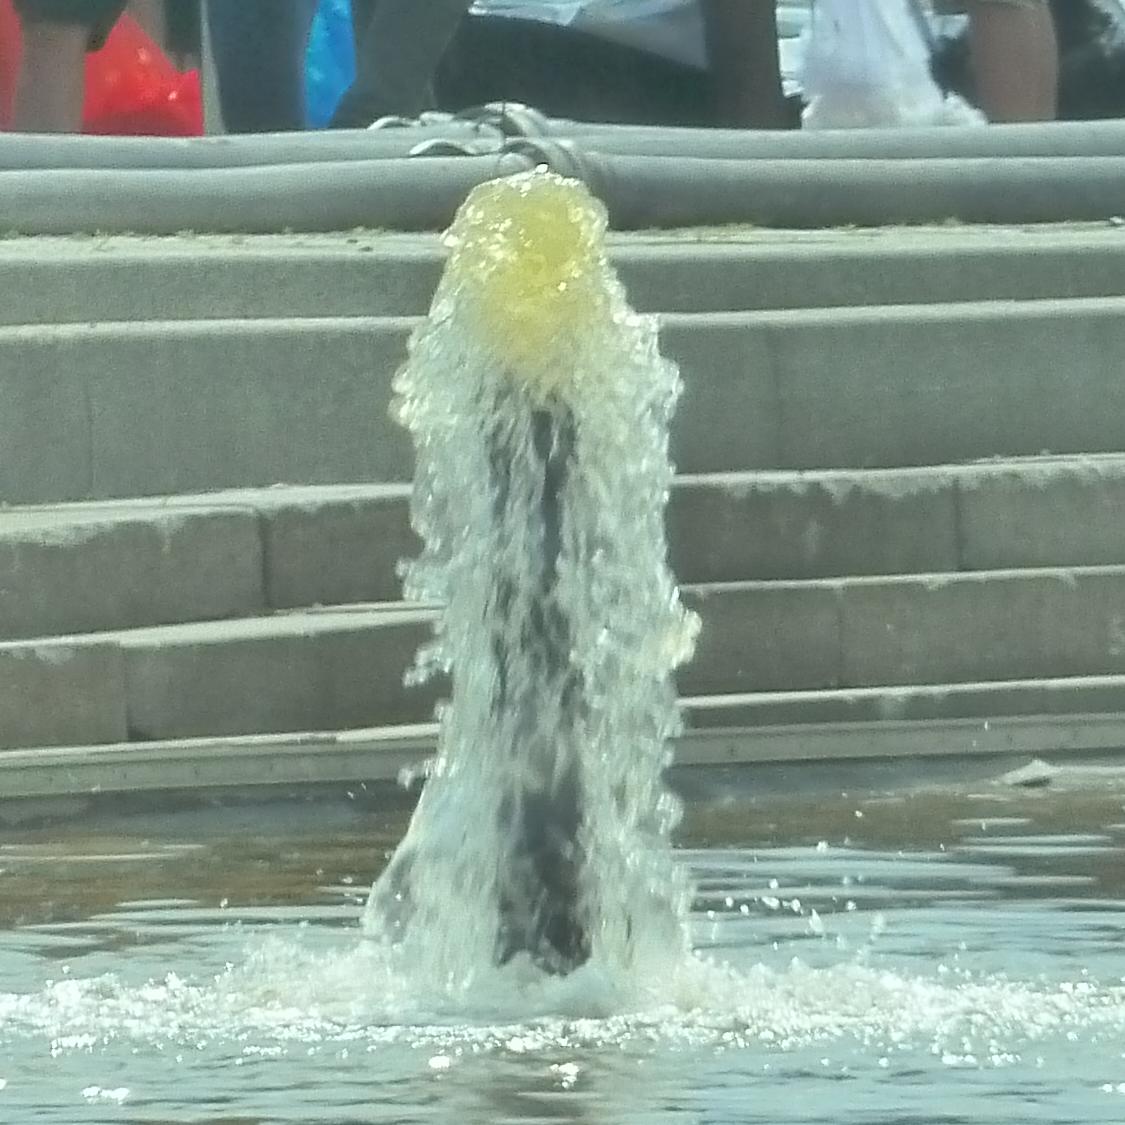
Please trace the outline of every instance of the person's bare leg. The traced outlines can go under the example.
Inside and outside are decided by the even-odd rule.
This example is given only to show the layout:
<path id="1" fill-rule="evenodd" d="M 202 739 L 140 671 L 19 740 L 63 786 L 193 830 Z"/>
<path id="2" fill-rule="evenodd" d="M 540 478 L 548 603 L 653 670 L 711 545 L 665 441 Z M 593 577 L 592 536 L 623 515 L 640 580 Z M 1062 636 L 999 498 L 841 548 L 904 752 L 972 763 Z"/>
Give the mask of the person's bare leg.
<path id="1" fill-rule="evenodd" d="M 23 54 L 15 101 L 14 126 L 16 131 L 50 133 L 78 132 L 81 128 L 84 92 L 85 58 L 88 30 L 83 26 L 25 22 L 23 29 Z"/>
<path id="2" fill-rule="evenodd" d="M 767 128 L 786 128 L 789 123 L 782 87 L 778 49 L 777 0 L 703 0 L 703 10 L 708 54 L 715 91 L 719 124 L 734 127 Z"/>
<path id="3" fill-rule="evenodd" d="M 972 0 L 969 6 L 971 24 L 970 37 L 976 84 L 981 107 L 991 121 L 1008 123 L 1053 120 L 1057 115 L 1059 57 L 1054 23 L 1048 4 L 1023 5 L 995 0 Z"/>

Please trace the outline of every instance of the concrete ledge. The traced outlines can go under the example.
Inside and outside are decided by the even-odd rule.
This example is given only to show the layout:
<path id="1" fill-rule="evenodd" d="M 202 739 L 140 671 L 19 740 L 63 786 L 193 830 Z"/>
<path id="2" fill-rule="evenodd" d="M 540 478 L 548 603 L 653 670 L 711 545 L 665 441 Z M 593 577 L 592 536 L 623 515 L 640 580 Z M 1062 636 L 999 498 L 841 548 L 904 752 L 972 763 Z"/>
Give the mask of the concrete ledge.
<path id="1" fill-rule="evenodd" d="M 408 322 L 384 321 L 150 323 L 136 326 L 16 328 L 0 329 L 0 411 L 13 433 L 0 432 L 0 497 L 11 503 L 169 494 L 290 481 L 305 484 L 410 478 L 411 451 L 407 435 L 387 417 L 390 376 L 403 358 Z"/>
<path id="2" fill-rule="evenodd" d="M 261 538 L 254 513 L 223 508 L 198 509 L 182 506 L 141 512 L 110 508 L 76 510 L 0 511 L 0 637 L 13 638 L 87 632 L 258 613 L 265 608 Z"/>
<path id="3" fill-rule="evenodd" d="M 942 223 L 1026 224 L 1108 220 L 1124 212 L 1125 157 L 891 159 L 769 160 L 750 161 L 613 155 L 556 145 L 546 155 L 555 171 L 582 177 L 607 206 L 613 227 L 632 230 L 669 229 L 706 225 L 751 224 L 764 227 L 817 229 Z M 59 230 L 57 225 L 22 229 Z M 101 229 L 137 229 L 106 224 Z"/>
<path id="4" fill-rule="evenodd" d="M 811 468 L 937 464 L 997 456 L 1113 452 L 1125 449 L 1125 385 L 1117 374 L 1125 347 L 1125 303 L 1113 299 L 1075 302 L 1032 302 L 818 311 L 758 315 L 747 320 L 739 352 L 729 357 L 730 338 L 714 337 L 709 379 L 698 362 L 706 333 L 720 333 L 723 327 L 668 319 L 665 339 L 674 357 L 684 336 L 692 332 L 695 364 L 688 367 L 687 388 L 677 427 L 678 460 L 686 471 L 707 460 L 709 470 L 745 466 L 747 451 L 739 458 L 731 426 L 712 413 L 712 393 L 725 402 L 728 417 L 743 420 L 772 405 L 776 448 L 760 439 L 756 423 L 743 439 L 751 457 L 766 458 L 758 467 Z M 757 384 L 772 371 L 776 397 L 772 401 Z M 727 381 L 735 370 L 742 378 Z"/>
<path id="5" fill-rule="evenodd" d="M 121 650 L 113 644 L 52 642 L 42 644 L 0 645 L 0 748 L 122 741 L 128 737 L 126 714 L 125 662 Z"/>
<path id="6" fill-rule="evenodd" d="M 1096 676 L 1049 679 L 903 685 L 809 691 L 763 691 L 684 699 L 685 721 L 692 730 L 836 723 L 920 722 L 975 719 L 989 725 L 997 719 L 1031 716 L 1125 713 L 1125 676 Z"/>
<path id="7" fill-rule="evenodd" d="M 684 588 L 684 602 L 700 614 L 703 624 L 693 661 L 680 670 L 677 680 L 682 693 L 702 695 L 751 690 L 811 689 L 840 686 L 843 656 L 838 589 L 830 582 L 794 582 L 790 583 L 750 583 Z"/>
<path id="8" fill-rule="evenodd" d="M 485 154 L 498 151 L 506 138 L 515 135 L 576 143 L 607 153 L 755 160 L 982 158 L 1118 156 L 1125 152 L 1125 131 L 1118 120 L 1048 122 L 1020 125 L 995 125 L 986 131 L 972 125 L 948 126 L 939 131 L 921 126 L 792 131 L 606 124 L 550 117 L 514 103 L 498 102 L 462 114 L 409 123 L 410 127 L 375 130 L 357 129 L 180 138 L 9 134 L 0 139 L 0 169 L 165 169 L 178 171 L 400 158 L 431 142 L 455 143 Z M 797 34 L 801 28 L 788 27 L 788 34 Z"/>
<path id="9" fill-rule="evenodd" d="M 919 470 L 726 473 L 678 476 L 671 495 L 666 519 L 672 568 L 684 582 L 734 582 L 750 579 L 807 579 L 836 576 L 959 570 L 961 563 L 954 472 L 941 468 Z"/>
<path id="10" fill-rule="evenodd" d="M 172 240 L 125 240 L 125 252 L 92 252 L 81 243 L 44 240 L 0 241 L 0 285 L 11 297 L 0 311 L 0 324 L 13 325 L 287 317 L 416 316 L 427 312 L 444 258 L 432 236 L 413 245 L 387 246 L 376 232 L 352 236 L 319 252 L 304 252 L 298 243 L 286 249 L 252 251 L 234 243 L 225 251 L 209 250 L 205 238 L 181 245 Z M 45 243 L 43 254 L 33 257 L 19 249 Z"/>
<path id="11" fill-rule="evenodd" d="M 436 727 L 377 728 L 348 731 L 138 742 L 53 749 L 11 750 L 0 753 L 0 798 L 63 796 L 100 792 L 128 792 L 360 780 L 396 780 L 403 769 L 418 768 L 435 752 Z"/>
<path id="12" fill-rule="evenodd" d="M 335 729 L 429 719 L 444 688 L 438 683 L 406 690 L 401 682 L 420 644 L 430 635 L 431 611 L 390 607 L 352 612 L 309 613 L 228 623 L 143 630 L 120 637 L 126 667 L 129 737 L 138 740 L 276 732 L 306 729 Z"/>
<path id="13" fill-rule="evenodd" d="M 0 624 L 12 637 L 116 629 L 309 606 L 395 601 L 401 594 L 395 563 L 419 550 L 408 520 L 410 484 L 277 487 L 0 510 L 0 557 L 7 557 L 8 588 L 0 591 Z M 1109 455 L 887 470 L 771 471 L 681 475 L 674 481 L 668 517 L 670 555 L 682 583 L 755 581 L 1125 563 L 1125 522 L 1115 517 L 1125 506 L 1125 456 Z"/>
<path id="14" fill-rule="evenodd" d="M 992 239 L 973 229 L 820 232 L 816 237 L 723 231 L 721 242 L 707 230 L 674 235 L 645 234 L 611 239 L 611 256 L 635 306 L 642 311 L 683 313 L 895 304 L 1115 296 L 1125 293 L 1125 261 L 1120 230 L 1110 227 L 996 232 Z M 427 311 L 445 255 L 435 235 L 407 236 L 363 231 L 331 236 L 54 239 L 0 240 L 0 325 L 148 320 L 422 315 Z"/>
<path id="15" fill-rule="evenodd" d="M 396 569 L 398 561 L 416 556 L 421 548 L 409 521 L 409 486 L 383 486 L 353 493 L 329 504 L 319 502 L 278 504 L 263 514 L 269 604 L 277 610 L 312 605 L 334 605 L 361 602 L 393 601 L 401 597 L 401 585 Z"/>
<path id="16" fill-rule="evenodd" d="M 1125 674 L 1125 567 L 1109 567 L 783 582 L 757 582 L 684 587 L 685 601 L 702 613 L 703 627 L 695 657 L 678 675 L 679 690 L 688 696 L 998 681 Z M 118 715 L 124 698 L 129 739 L 151 740 L 365 726 L 427 720 L 445 689 L 441 683 L 406 690 L 401 680 L 436 616 L 430 609 L 391 605 L 355 607 L 0 645 L 0 659 L 29 662 L 25 687 L 15 687 L 6 724 L 0 711 L 0 746 L 33 743 L 23 724 L 39 729 L 19 700 L 47 698 L 64 689 L 75 698 L 46 724 L 45 742 L 58 742 L 58 730 L 75 731 L 73 716 L 82 706 Z M 124 679 L 82 681 L 59 688 L 56 666 L 88 646 L 103 652 L 107 645 L 120 650 Z M 91 742 L 96 738 L 81 728 L 64 739 Z M 119 667 L 92 660 L 94 670 Z"/>
<path id="17" fill-rule="evenodd" d="M 395 781 L 403 769 L 418 770 L 434 750 L 436 729 L 429 726 L 273 736 L 9 751 L 0 755 L 0 815 L 10 801 L 87 795 L 91 793 L 159 792 L 250 786 L 267 791 L 271 785 Z M 847 763 L 887 764 L 898 762 L 908 766 L 915 783 L 925 782 L 929 761 L 994 762 L 993 771 L 1039 756 L 1061 761 L 1119 752 L 1125 747 L 1125 714 L 1009 717 L 985 727 L 977 720 L 920 722 L 842 723 L 689 732 L 676 742 L 674 771 L 776 765 L 815 767 L 825 771 Z"/>
<path id="18" fill-rule="evenodd" d="M 673 456 L 682 472 L 926 465 L 1002 455 L 1114 452 L 1125 448 L 1125 382 L 1118 376 L 1125 349 L 1125 302 L 1111 299 L 665 317 L 664 347 L 683 367 L 686 391 L 673 427 Z M 387 417 L 391 376 L 403 357 L 410 320 L 322 320 L 295 321 L 153 322 L 135 325 L 0 328 L 0 497 L 18 503 L 193 492 L 283 482 L 307 484 L 408 480 L 413 473 L 408 436 Z"/>
<path id="19" fill-rule="evenodd" d="M 715 695 L 740 692 L 867 687 L 1125 674 L 1125 566 L 772 582 L 753 582 L 685 587 L 685 601 L 702 613 L 703 625 L 695 660 L 680 673 L 680 689 L 687 695 Z"/>
<path id="20" fill-rule="evenodd" d="M 258 614 L 263 610 L 395 601 L 402 595 L 396 563 L 417 554 L 419 545 L 409 525 L 409 484 L 277 487 L 169 497 L 0 509 L 0 569 L 9 577 L 0 592 L 0 639 L 105 631 Z M 959 568 L 953 472 L 939 469 L 890 472 L 733 474 L 681 478 L 675 482 L 668 521 L 672 559 L 682 582 L 730 581 Z M 1081 556 L 1079 533 L 1067 553 Z M 1080 522 L 1082 496 L 1072 497 L 1080 513 L 1067 522 Z M 1034 477 L 1032 498 L 1045 494 Z"/>
<path id="21" fill-rule="evenodd" d="M 842 684 L 856 686 L 1080 676 L 1125 672 L 1125 567 L 986 572 L 953 576 L 921 576 L 896 579 L 860 579 L 840 584 Z"/>
<path id="22" fill-rule="evenodd" d="M 335 485 L 242 489 L 200 494 L 0 509 L 0 564 L 8 575 L 8 586 L 0 590 L 0 638 L 39 637 L 258 615 L 269 609 L 396 601 L 402 594 L 395 564 L 420 549 L 409 526 L 410 485 Z"/>
<path id="23" fill-rule="evenodd" d="M 613 256 L 633 304 L 642 311 L 701 314 L 721 311 L 774 310 L 1118 296 L 1125 292 L 1125 265 L 1120 234 L 1085 235 L 1077 239 L 1028 232 L 1026 243 L 1001 240 L 988 245 L 976 238 L 925 241 L 894 239 L 874 233 L 848 241 L 822 237 L 820 243 L 671 244 L 654 247 L 621 246 Z"/>
<path id="24" fill-rule="evenodd" d="M 1125 458 L 1054 458 L 975 467 L 956 476 L 963 568 L 972 570 L 1005 567 L 1111 565 L 1125 562 Z"/>

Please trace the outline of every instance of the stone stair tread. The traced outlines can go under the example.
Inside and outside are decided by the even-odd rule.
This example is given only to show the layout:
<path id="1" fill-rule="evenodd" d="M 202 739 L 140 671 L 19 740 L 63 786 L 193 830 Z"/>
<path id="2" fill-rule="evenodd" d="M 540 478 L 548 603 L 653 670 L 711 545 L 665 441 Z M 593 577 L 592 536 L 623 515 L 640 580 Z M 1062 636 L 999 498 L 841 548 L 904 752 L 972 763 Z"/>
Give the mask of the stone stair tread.
<path id="1" fill-rule="evenodd" d="M 975 718 L 823 722 L 728 729 L 688 729 L 674 742 L 673 781 L 690 790 L 709 790 L 712 797 L 730 793 L 731 770 L 778 767 L 784 772 L 774 782 L 791 789 L 796 780 L 788 771 L 793 765 L 820 766 L 799 776 L 826 784 L 887 785 L 892 773 L 900 786 L 932 785 L 936 761 L 950 760 L 953 771 L 937 766 L 938 777 L 964 781 L 966 768 L 999 784 L 1020 784 L 1011 770 L 1045 758 L 1080 771 L 1086 762 L 1102 763 L 1125 743 L 1125 711 L 1094 713 L 999 715 L 992 724 Z M 348 795 L 358 798 L 367 782 L 401 784 L 405 772 L 419 778 L 435 747 L 436 727 L 432 723 L 333 730 L 302 731 L 206 738 L 173 738 L 140 742 L 19 749 L 0 752 L 0 824 L 41 816 L 71 815 L 94 805 L 103 795 L 188 792 L 194 800 L 206 799 L 207 790 L 238 789 L 334 783 L 355 786 Z M 714 783 L 687 775 L 692 767 L 720 767 L 722 773 Z M 1095 765 L 1091 771 L 1096 784 L 1106 769 Z M 51 805 L 60 798 L 78 799 L 74 804 Z"/>
<path id="2" fill-rule="evenodd" d="M 999 298 L 922 303 L 888 303 L 818 307 L 726 309 L 682 312 L 659 310 L 655 312 L 662 324 L 679 327 L 705 323 L 721 326 L 845 326 L 872 322 L 916 326 L 953 321 L 1031 320 L 1077 314 L 1096 316 L 1120 316 L 1125 310 L 1125 293 L 1081 297 L 1051 296 L 1026 300 Z M 254 336 L 320 334 L 333 328 L 359 330 L 410 330 L 423 319 L 424 309 L 412 314 L 299 316 L 251 317 L 208 316 L 195 318 L 92 320 L 78 322 L 0 323 L 0 344 L 23 341 L 78 341 L 117 337 L 141 339 L 196 336 L 203 333 L 222 336 L 243 335 Z"/>
<path id="3" fill-rule="evenodd" d="M 1074 222 L 1021 226 L 978 224 L 928 224 L 883 228 L 790 229 L 732 225 L 638 231 L 608 231 L 607 240 L 611 253 L 666 247 L 682 247 L 723 256 L 790 249 L 806 249 L 818 255 L 836 249 L 949 248 L 954 251 L 1034 251 L 1055 245 L 1086 248 L 1120 244 L 1122 237 L 1119 227 L 1102 222 Z M 343 257 L 381 253 L 397 255 L 442 255 L 441 234 L 360 228 L 353 231 L 228 234 L 186 232 L 174 235 L 47 235 L 0 239 L 0 260 L 71 261 L 126 255 L 144 260 L 164 256 L 191 259 L 217 257 L 284 259 L 317 256 Z"/>
<path id="4" fill-rule="evenodd" d="M 1125 297 L 1117 298 L 666 316 L 662 328 L 665 350 L 683 366 L 686 390 L 672 426 L 672 457 L 684 472 L 923 465 L 1002 455 L 1125 451 L 1125 400 L 1116 359 L 1125 345 Z M 186 493 L 290 481 L 304 484 L 407 480 L 413 473 L 409 437 L 388 416 L 391 375 L 402 360 L 412 317 L 299 319 L 182 321 L 0 328 L 0 364 L 6 372 L 0 424 L 0 493 L 10 504 Z"/>
<path id="5" fill-rule="evenodd" d="M 688 595 L 703 599 L 718 594 L 762 590 L 836 590 L 849 587 L 861 588 L 887 586 L 915 585 L 935 590 L 950 584 L 975 584 L 1045 578 L 1067 583 L 1082 577 L 1114 576 L 1125 577 L 1125 563 L 1070 566 L 1008 567 L 969 571 L 927 571 L 905 574 L 847 575 L 805 579 L 794 578 L 741 580 L 684 584 L 683 588 Z"/>
<path id="6" fill-rule="evenodd" d="M 421 314 L 380 316 L 356 316 L 206 317 L 189 319 L 109 320 L 20 324 L 0 324 L 0 344 L 25 341 L 45 341 L 82 342 L 110 338 L 148 339 L 192 338 L 202 335 L 266 337 L 280 335 L 322 334 L 335 328 L 359 331 L 380 329 L 408 331 L 423 319 Z"/>
<path id="7" fill-rule="evenodd" d="M 694 694 L 717 694 L 750 689 L 761 691 L 1008 680 L 1052 676 L 1104 675 L 1125 671 L 1125 566 L 1008 569 L 997 571 L 707 584 L 685 588 L 686 601 L 700 610 L 704 621 L 693 662 L 684 669 L 681 686 Z"/>
<path id="8" fill-rule="evenodd" d="M 765 725 L 851 721 L 914 721 L 979 718 L 985 722 L 994 717 L 1037 714 L 1042 715 L 1125 711 L 1125 674 L 1116 674 L 1008 680 L 786 691 L 738 692 L 683 699 L 685 720 L 692 729 L 759 727 Z"/>
<path id="9" fill-rule="evenodd" d="M 721 303 L 725 307 L 850 304 L 892 300 L 949 300 L 966 293 L 1031 298 L 1053 294 L 1079 296 L 1121 291 L 1125 268 L 1117 252 L 1121 235 L 1105 223 L 1025 229 L 942 227 L 880 231 L 774 231 L 727 228 L 717 231 L 611 233 L 610 249 L 639 308 L 704 309 Z M 223 316 L 240 308 L 286 316 L 315 306 L 337 312 L 423 312 L 444 254 L 437 236 L 357 231 L 339 235 L 126 237 L 13 239 L 0 242 L 0 284 L 6 271 L 18 271 L 20 286 L 0 308 L 0 319 L 71 320 L 210 314 Z M 272 285 L 247 283 L 254 270 L 272 274 Z M 137 299 L 137 271 L 145 270 L 147 283 Z"/>
<path id="10" fill-rule="evenodd" d="M 396 564 L 419 550 L 408 519 L 410 484 L 275 486 L 183 495 L 0 508 L 0 634 L 10 639 L 93 632 L 245 616 L 312 605 L 392 601 L 402 594 Z M 1125 564 L 1125 523 L 1114 514 L 1125 509 L 1125 456 L 1119 454 L 1022 459 L 887 470 L 737 471 L 677 476 L 668 518 L 670 557 L 676 572 L 686 584 L 800 581 L 899 575 L 906 582 L 921 575 L 1040 568 L 1088 568 Z"/>
<path id="11" fill-rule="evenodd" d="M 388 602 L 329 607 L 314 606 L 292 611 L 288 610 L 262 615 L 214 620 L 185 622 L 106 631 L 0 641 L 0 650 L 42 649 L 53 645 L 70 646 L 116 644 L 128 649 L 142 649 L 183 645 L 216 645 L 284 637 L 318 636 L 335 632 L 353 632 L 358 629 L 426 623 L 436 619 L 436 608 L 400 602 Z"/>
<path id="12" fill-rule="evenodd" d="M 441 681 L 406 690 L 401 682 L 420 644 L 430 636 L 436 609 L 390 602 L 289 612 L 256 617 L 0 643 L 0 745 L 203 736 L 424 721 L 447 690 Z M 685 602 L 699 610 L 704 622 L 695 657 L 678 675 L 680 690 L 689 695 L 717 695 L 731 692 L 797 690 L 1125 674 L 1125 566 L 854 579 L 710 584 L 684 587 Z M 64 704 L 28 717 L 26 698 L 50 700 L 64 691 Z M 97 700 L 98 735 L 79 734 L 91 720 L 78 704 Z"/>
<path id="13" fill-rule="evenodd" d="M 228 507 L 192 505 L 148 509 L 107 506 L 2 510 L 0 517 L 0 637 L 12 638 L 81 633 L 158 621 L 225 618 L 267 609 L 263 559 L 263 538 L 257 514 Z"/>
<path id="14" fill-rule="evenodd" d="M 1075 452 L 1006 457 L 1000 456 L 967 461 L 888 467 L 843 466 L 800 469 L 760 468 L 675 473 L 672 490 L 712 488 L 738 495 L 754 489 L 788 488 L 798 490 L 816 484 L 845 494 L 854 489 L 899 496 L 941 488 L 951 479 L 969 486 L 1003 476 L 1040 483 L 1065 474 L 1091 481 L 1125 479 L 1125 452 Z M 0 534 L 32 533 L 68 523 L 91 524 L 101 521 L 114 522 L 231 509 L 268 512 L 290 507 L 311 510 L 329 505 L 371 501 L 400 502 L 410 498 L 413 484 L 407 480 L 395 482 L 347 482 L 312 484 L 279 483 L 162 495 L 7 504 L 0 503 Z"/>
<path id="15" fill-rule="evenodd" d="M 1001 474 L 1006 475 L 1037 477 L 1069 471 L 1079 471 L 1093 478 L 1105 476 L 1113 479 L 1125 474 L 1125 452 L 1100 452 L 1048 453 L 1038 455 L 989 457 L 965 461 L 891 467 L 820 467 L 804 469 L 736 469 L 705 472 L 676 473 L 675 484 L 679 486 L 708 486 L 735 489 L 742 487 L 796 486 L 805 483 L 839 484 L 844 487 L 857 485 L 873 489 L 884 487 L 895 493 L 899 488 L 922 487 L 940 482 L 949 477 L 969 481 Z"/>
<path id="16" fill-rule="evenodd" d="M 0 634 L 10 639 L 105 631 L 255 615 L 310 606 L 392 601 L 402 595 L 396 565 L 420 549 L 409 525 L 407 483 L 251 488 L 206 494 L 0 508 Z M 1125 507 L 1125 456 L 1038 459 L 896 470 L 839 470 L 682 475 L 674 482 L 668 519 L 670 559 L 685 584 L 802 581 L 899 575 L 904 582 L 920 575 L 1051 567 L 1088 568 L 1125 564 L 1125 523 L 1113 516 Z"/>
<path id="17" fill-rule="evenodd" d="M 180 622 L 123 629 L 19 638 L 0 642 L 0 649 L 40 648 L 54 644 L 73 645 L 115 643 L 135 647 L 183 643 L 210 644 L 287 635 L 315 634 L 375 626 L 427 622 L 436 619 L 439 607 L 404 601 L 388 601 L 330 605 L 313 605 L 255 615 L 214 620 Z M 1082 578 L 1112 577 L 1125 579 L 1125 563 L 1093 566 L 1004 568 L 983 571 L 837 576 L 827 578 L 746 580 L 680 584 L 686 601 L 704 606 L 709 600 L 731 594 L 805 592 L 833 592 L 849 589 L 913 586 L 936 591 L 948 586 L 1014 583 L 1046 579 L 1070 586 Z"/>
<path id="18" fill-rule="evenodd" d="M 257 512 L 274 510 L 284 507 L 313 508 L 327 504 L 348 504 L 356 501 L 381 500 L 394 501 L 409 497 L 412 487 L 409 482 L 357 482 L 310 485 L 280 483 L 276 484 L 190 493 L 0 506 L 0 535 L 10 528 L 14 532 L 71 520 L 91 523 L 103 519 L 109 521 L 166 516 L 173 517 L 184 511 L 197 512 L 233 509 Z"/>
<path id="19" fill-rule="evenodd" d="M 1116 674 L 965 683 L 940 683 L 836 689 L 747 692 L 680 696 L 679 705 L 688 731 L 759 727 L 765 725 L 815 725 L 830 721 L 868 721 L 855 715 L 829 720 L 811 704 L 872 704 L 880 713 L 877 718 L 899 721 L 1012 717 L 1003 707 L 1003 698 L 1014 692 L 1037 704 L 1048 700 L 1051 705 L 1021 710 L 1020 715 L 1125 713 L 1125 674 Z M 95 758 L 128 752 L 139 757 L 171 744 L 223 751 L 267 745 L 353 745 L 410 741 L 431 749 L 437 737 L 438 723 L 430 721 L 357 728 L 309 730 L 80 745 L 0 750 L 0 763 L 12 764 L 28 753 L 49 761 L 80 750 Z M 936 705 L 951 703 L 941 714 L 907 714 L 909 703 Z M 1090 707 L 1091 696 L 1104 693 L 1122 706 Z M 967 699 L 980 702 L 976 714 L 961 710 L 958 705 Z M 781 724 L 776 718 L 779 707 L 789 711 Z"/>
<path id="20" fill-rule="evenodd" d="M 836 699 L 927 696 L 938 697 L 955 690 L 967 693 L 989 693 L 997 690 L 1013 688 L 1034 691 L 1046 688 L 1062 690 L 1109 687 L 1119 687 L 1125 691 L 1125 674 L 1063 677 L 1052 677 L 970 683 L 938 683 L 903 686 L 890 685 L 859 688 L 828 689 L 815 691 L 747 691 L 685 697 L 682 702 L 697 711 L 706 711 L 779 701 L 825 698 Z"/>
<path id="21" fill-rule="evenodd" d="M 889 467 L 824 467 L 804 469 L 735 469 L 705 472 L 677 472 L 672 489 L 708 487 L 736 492 L 754 488 L 795 487 L 812 484 L 898 493 L 941 486 L 949 478 L 971 482 L 1000 475 L 1038 479 L 1064 473 L 1077 473 L 1092 479 L 1125 477 L 1125 452 L 1077 453 L 982 458 L 970 461 Z M 411 481 L 395 482 L 349 482 L 318 484 L 277 483 L 265 485 L 161 495 L 0 505 L 0 534 L 53 526 L 57 523 L 111 521 L 228 508 L 269 511 L 284 507 L 312 508 L 358 501 L 400 501 L 412 495 Z"/>

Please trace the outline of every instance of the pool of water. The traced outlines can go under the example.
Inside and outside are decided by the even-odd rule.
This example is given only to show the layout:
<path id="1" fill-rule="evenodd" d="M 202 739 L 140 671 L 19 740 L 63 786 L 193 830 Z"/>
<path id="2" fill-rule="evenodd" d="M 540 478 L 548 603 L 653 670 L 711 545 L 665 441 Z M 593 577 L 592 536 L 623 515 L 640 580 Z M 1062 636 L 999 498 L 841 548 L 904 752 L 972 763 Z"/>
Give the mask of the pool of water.
<path id="1" fill-rule="evenodd" d="M 1092 789 L 769 798 L 689 810 L 677 843 L 698 884 L 691 931 L 699 960 L 664 992 L 658 980 L 642 1003 L 593 970 L 547 987 L 521 979 L 499 981 L 496 1009 L 458 1012 L 400 992 L 357 934 L 365 891 L 404 828 L 406 814 L 326 801 L 87 821 L 80 826 L 5 831 L 0 840 L 0 1121 L 70 1124 L 188 1122 L 236 1125 L 395 1122 L 787 1122 L 877 1125 L 1125 1121 L 1125 788 Z"/>

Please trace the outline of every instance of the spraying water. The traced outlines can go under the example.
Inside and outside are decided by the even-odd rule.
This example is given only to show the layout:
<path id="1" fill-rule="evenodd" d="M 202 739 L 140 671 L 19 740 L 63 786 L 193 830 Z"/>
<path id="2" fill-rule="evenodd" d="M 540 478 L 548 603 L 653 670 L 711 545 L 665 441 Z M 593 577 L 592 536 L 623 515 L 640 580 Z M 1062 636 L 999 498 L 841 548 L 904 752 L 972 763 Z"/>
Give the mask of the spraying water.
<path id="1" fill-rule="evenodd" d="M 661 781 L 679 721 L 671 672 L 691 654 L 698 621 L 683 608 L 666 561 L 663 513 L 672 477 L 667 448 L 669 421 L 681 388 L 677 367 L 659 355 L 655 320 L 633 314 L 605 253 L 605 211 L 580 184 L 541 171 L 487 183 L 470 194 L 445 239 L 451 254 L 428 318 L 411 339 L 408 361 L 395 379 L 397 416 L 412 434 L 418 455 L 412 517 L 425 549 L 405 570 L 406 597 L 445 606 L 434 639 L 419 655 L 413 677 L 452 673 L 452 696 L 441 712 L 438 755 L 409 831 L 371 894 L 363 924 L 427 978 L 457 993 L 494 966 L 523 961 L 556 975 L 590 962 L 638 974 L 687 953 L 688 884 L 671 857 L 669 839 L 679 809 Z"/>

